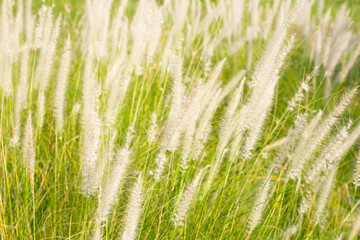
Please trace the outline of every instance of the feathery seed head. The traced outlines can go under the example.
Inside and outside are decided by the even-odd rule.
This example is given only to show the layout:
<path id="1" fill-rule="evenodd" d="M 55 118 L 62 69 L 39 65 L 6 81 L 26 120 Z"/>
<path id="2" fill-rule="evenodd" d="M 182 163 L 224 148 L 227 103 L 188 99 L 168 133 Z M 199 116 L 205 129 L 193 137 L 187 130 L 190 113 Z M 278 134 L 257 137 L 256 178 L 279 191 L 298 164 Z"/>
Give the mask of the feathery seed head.
<path id="1" fill-rule="evenodd" d="M 132 190 L 129 201 L 127 211 L 127 213 L 125 217 L 123 232 L 121 239 L 124 240 L 134 240 L 136 239 L 138 227 L 142 212 L 143 194 L 143 185 L 142 174 L 140 173 L 138 177 L 137 181 Z"/>
<path id="2" fill-rule="evenodd" d="M 34 190 L 34 180 L 36 161 L 36 154 L 34 142 L 34 134 L 33 130 L 31 112 L 28 112 L 28 117 L 26 121 L 24 136 L 23 147 L 22 146 L 23 152 L 23 161 L 27 169 L 29 175 L 30 183 L 33 192 Z"/>
<path id="3" fill-rule="evenodd" d="M 192 204 L 197 193 L 201 178 L 204 171 L 207 167 L 201 169 L 195 177 L 193 181 L 191 182 L 187 188 L 180 196 L 180 200 L 175 210 L 174 216 L 172 220 L 173 220 L 175 226 L 181 226 L 185 223 L 184 222 L 186 219 L 188 212 L 190 209 L 190 205 Z"/>

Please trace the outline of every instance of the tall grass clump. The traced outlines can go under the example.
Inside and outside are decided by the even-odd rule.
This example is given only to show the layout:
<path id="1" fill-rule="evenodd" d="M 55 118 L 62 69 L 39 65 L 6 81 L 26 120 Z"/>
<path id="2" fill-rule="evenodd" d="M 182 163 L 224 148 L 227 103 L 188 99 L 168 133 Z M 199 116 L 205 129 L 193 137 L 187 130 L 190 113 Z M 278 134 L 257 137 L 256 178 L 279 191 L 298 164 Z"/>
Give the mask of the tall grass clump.
<path id="1" fill-rule="evenodd" d="M 0 13 L 0 239 L 220 239 L 358 239 L 360 230 L 359 193 L 360 179 L 359 124 L 359 95 L 360 63 L 359 6 L 355 1 L 305 0 L 164 0 L 105 0 L 65 1 L 2 0 Z"/>

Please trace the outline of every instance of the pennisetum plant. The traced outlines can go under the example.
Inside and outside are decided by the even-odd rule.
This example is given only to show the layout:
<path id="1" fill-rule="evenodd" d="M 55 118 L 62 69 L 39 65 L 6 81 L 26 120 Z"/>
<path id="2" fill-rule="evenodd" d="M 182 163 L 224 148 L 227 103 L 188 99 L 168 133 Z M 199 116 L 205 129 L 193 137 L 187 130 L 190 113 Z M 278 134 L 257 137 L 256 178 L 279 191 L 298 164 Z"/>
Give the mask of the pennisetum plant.
<path id="1" fill-rule="evenodd" d="M 281 238 L 332 239 L 338 236 L 356 240 L 360 227 L 360 219 L 357 213 L 358 187 L 360 183 L 360 154 L 350 154 L 360 135 L 358 120 L 347 124 L 345 115 L 358 116 L 357 68 L 360 52 L 360 37 L 356 31 L 359 23 L 352 20 L 357 5 L 349 1 L 343 4 L 331 4 L 324 0 L 203 0 L 141 0 L 137 1 L 87 0 L 83 3 L 53 1 L 33 4 L 31 0 L 2 0 L 0 15 L 0 239 L 87 238 L 90 230 L 93 239 L 209 239 L 245 239 Z M 323 101 L 338 101 L 329 109 Z M 255 59 L 264 43 L 266 47 L 260 57 Z M 139 172 L 135 181 L 126 178 Z M 24 167 L 18 167 L 17 161 L 20 157 Z"/>

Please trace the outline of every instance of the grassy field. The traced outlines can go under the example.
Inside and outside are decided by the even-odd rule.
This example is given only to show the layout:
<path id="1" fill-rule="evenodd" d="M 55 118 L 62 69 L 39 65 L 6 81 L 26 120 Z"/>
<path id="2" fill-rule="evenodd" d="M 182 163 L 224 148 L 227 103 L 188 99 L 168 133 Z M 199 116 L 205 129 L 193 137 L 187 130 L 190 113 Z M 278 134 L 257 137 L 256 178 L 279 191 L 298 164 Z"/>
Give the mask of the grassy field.
<path id="1" fill-rule="evenodd" d="M 78 1 L 2 0 L 0 23 L 0 150 L 0 239 L 280 239 L 356 239 L 360 229 L 359 188 L 360 184 L 359 117 L 360 44 L 359 27 L 360 2 L 356 0 L 319 1 L 221 0 L 126 1 L 96 0 Z"/>

